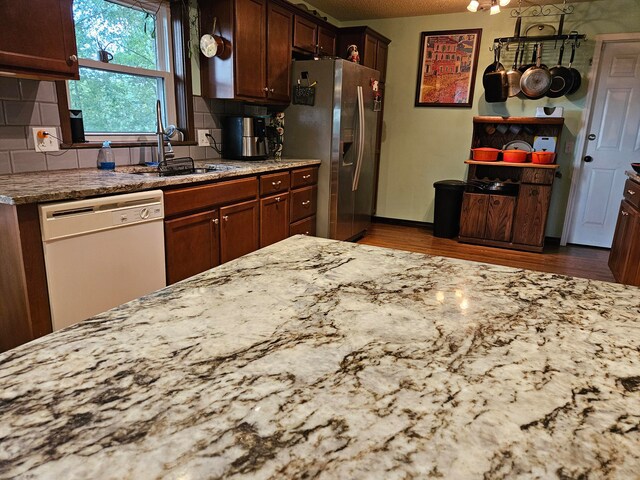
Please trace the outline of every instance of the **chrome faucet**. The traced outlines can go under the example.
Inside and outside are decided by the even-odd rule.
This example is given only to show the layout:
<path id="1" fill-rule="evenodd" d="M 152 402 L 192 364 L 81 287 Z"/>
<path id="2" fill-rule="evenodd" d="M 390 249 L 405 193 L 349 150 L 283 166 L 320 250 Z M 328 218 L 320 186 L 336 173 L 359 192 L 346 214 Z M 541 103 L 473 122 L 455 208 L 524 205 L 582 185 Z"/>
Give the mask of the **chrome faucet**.
<path id="1" fill-rule="evenodd" d="M 162 122 L 162 111 L 161 104 L 160 100 L 157 100 L 156 108 L 157 118 L 157 134 L 158 138 L 157 145 L 157 160 L 161 165 L 166 159 L 170 159 L 174 157 L 174 153 L 171 144 L 167 140 L 167 150 L 165 150 L 165 131 Z"/>

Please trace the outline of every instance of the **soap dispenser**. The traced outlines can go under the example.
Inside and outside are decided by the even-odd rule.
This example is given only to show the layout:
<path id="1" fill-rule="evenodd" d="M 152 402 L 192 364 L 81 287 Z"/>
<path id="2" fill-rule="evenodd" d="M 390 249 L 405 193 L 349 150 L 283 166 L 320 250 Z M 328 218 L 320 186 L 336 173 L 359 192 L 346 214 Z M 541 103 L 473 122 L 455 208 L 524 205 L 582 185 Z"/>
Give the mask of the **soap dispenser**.
<path id="1" fill-rule="evenodd" d="M 115 161 L 114 154 L 110 146 L 110 141 L 104 141 L 102 147 L 98 153 L 97 164 L 98 169 L 105 170 L 115 170 Z"/>

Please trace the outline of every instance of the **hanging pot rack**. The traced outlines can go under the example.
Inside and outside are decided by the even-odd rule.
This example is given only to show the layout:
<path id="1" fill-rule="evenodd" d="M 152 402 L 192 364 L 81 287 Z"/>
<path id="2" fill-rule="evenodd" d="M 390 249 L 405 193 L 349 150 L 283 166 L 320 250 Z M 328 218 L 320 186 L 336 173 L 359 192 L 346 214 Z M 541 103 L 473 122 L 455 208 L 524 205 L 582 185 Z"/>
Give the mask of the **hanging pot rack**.
<path id="1" fill-rule="evenodd" d="M 580 42 L 586 39 L 586 35 L 580 33 L 576 31 L 572 31 L 568 34 L 563 34 L 562 31 L 565 15 L 571 15 L 574 11 L 574 6 L 566 4 L 566 0 L 560 5 L 551 4 L 547 5 L 538 5 L 529 1 L 530 5 L 523 6 L 523 0 L 520 0 L 518 7 L 512 9 L 510 14 L 512 18 L 516 18 L 516 27 L 514 36 L 494 38 L 493 46 L 489 48 L 492 52 L 497 46 L 505 47 L 509 51 L 509 45 L 513 43 L 524 45 L 531 43 L 536 43 L 553 41 L 557 44 L 559 41 L 564 43 L 568 41 L 574 43 L 576 48 L 580 48 Z M 557 33 L 552 35 L 547 35 L 529 36 L 528 33 L 534 26 L 541 26 L 546 27 L 550 25 L 542 23 L 531 25 L 526 31 L 524 36 L 520 35 L 520 26 L 523 18 L 537 18 L 544 20 L 550 17 L 560 17 Z"/>

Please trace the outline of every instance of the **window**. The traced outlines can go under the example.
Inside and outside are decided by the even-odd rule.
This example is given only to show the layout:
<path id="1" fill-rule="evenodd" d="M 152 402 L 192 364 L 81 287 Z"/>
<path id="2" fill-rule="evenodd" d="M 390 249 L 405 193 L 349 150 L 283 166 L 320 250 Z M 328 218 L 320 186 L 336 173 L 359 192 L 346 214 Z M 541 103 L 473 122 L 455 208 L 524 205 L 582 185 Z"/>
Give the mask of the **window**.
<path id="1" fill-rule="evenodd" d="M 144 135 L 156 132 L 156 100 L 160 100 L 164 109 L 164 125 L 175 122 L 175 103 L 171 62 L 171 49 L 168 8 L 160 4 L 139 0 L 74 0 L 73 7 L 80 72 L 80 81 L 68 81 L 68 88 L 70 108 L 82 110 L 85 131 L 94 141 L 117 136 L 121 140 L 145 139 Z M 134 136 L 128 139 L 126 134 Z"/>

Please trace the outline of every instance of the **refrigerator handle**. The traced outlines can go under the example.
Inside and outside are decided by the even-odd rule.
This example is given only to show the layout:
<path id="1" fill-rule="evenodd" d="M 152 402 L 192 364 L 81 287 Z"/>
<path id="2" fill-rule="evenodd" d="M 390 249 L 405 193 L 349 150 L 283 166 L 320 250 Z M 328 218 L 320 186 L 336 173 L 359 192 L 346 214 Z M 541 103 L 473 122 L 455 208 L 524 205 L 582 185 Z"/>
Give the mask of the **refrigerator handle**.
<path id="1" fill-rule="evenodd" d="M 358 116 L 359 123 L 358 126 L 358 147 L 357 160 L 353 180 L 352 191 L 356 191 L 358 188 L 364 154 L 365 134 L 365 116 L 363 94 L 362 86 L 358 85 L 357 90 Z"/>

